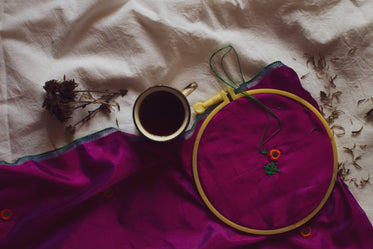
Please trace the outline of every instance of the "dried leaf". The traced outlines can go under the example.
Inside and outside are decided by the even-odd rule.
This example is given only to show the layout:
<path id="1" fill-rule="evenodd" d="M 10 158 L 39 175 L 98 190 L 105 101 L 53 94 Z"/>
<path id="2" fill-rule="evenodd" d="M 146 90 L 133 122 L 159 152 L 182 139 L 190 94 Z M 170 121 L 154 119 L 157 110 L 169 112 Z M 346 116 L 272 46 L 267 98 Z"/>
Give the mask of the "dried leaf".
<path id="1" fill-rule="evenodd" d="M 362 127 L 358 130 L 353 131 L 350 133 L 354 136 L 358 135 L 359 134 L 360 134 L 363 129 L 363 126 L 360 126 Z"/>
<path id="2" fill-rule="evenodd" d="M 344 166 L 345 162 L 338 162 L 338 167 L 339 169 L 344 168 Z"/>
<path id="3" fill-rule="evenodd" d="M 366 101 L 368 99 L 361 99 L 357 101 L 357 106 L 358 106 L 362 103 Z"/>
<path id="4" fill-rule="evenodd" d="M 330 75 L 329 78 L 329 83 L 332 88 L 336 88 L 336 86 L 334 82 L 334 81 L 337 77 L 337 75 L 336 75 L 332 77 Z"/>
<path id="5" fill-rule="evenodd" d="M 373 119 L 373 108 L 369 110 L 366 114 L 365 118 L 371 119 L 372 117 Z"/>
<path id="6" fill-rule="evenodd" d="M 327 121 L 329 125 L 333 124 L 335 119 L 338 119 L 340 114 L 344 112 L 343 111 L 337 110 L 336 107 L 333 107 L 333 110 L 332 110 L 330 115 L 327 117 Z"/>
<path id="7" fill-rule="evenodd" d="M 355 161 L 352 162 L 352 163 L 355 167 L 357 169 L 362 169 L 362 167 Z"/>
<path id="8" fill-rule="evenodd" d="M 332 116 L 328 116 L 327 119 L 327 123 L 330 125 L 334 123 L 334 118 Z"/>
<path id="9" fill-rule="evenodd" d="M 332 127 L 331 125 L 331 130 L 333 130 L 333 133 L 337 136 L 339 137 L 345 135 L 345 128 L 339 125 L 333 125 Z M 338 133 L 334 131 L 336 130 L 340 131 Z"/>
<path id="10" fill-rule="evenodd" d="M 321 73 L 316 73 L 316 75 L 318 79 L 322 79 L 323 78 L 322 73 L 320 74 Z"/>
<path id="11" fill-rule="evenodd" d="M 326 65 L 326 61 L 324 56 L 320 54 L 319 53 L 319 58 L 317 62 L 317 68 L 321 71 L 324 69 Z"/>
<path id="12" fill-rule="evenodd" d="M 356 145 L 355 143 L 354 147 L 350 148 L 347 147 L 343 147 L 346 153 L 349 153 L 352 157 L 353 160 L 354 158 L 354 151 L 353 151 Z"/>
<path id="13" fill-rule="evenodd" d="M 348 167 L 346 170 L 345 164 L 343 161 L 342 163 L 338 163 L 338 173 L 341 179 L 344 181 L 346 180 L 346 176 L 349 175 L 350 171 L 350 170 Z"/>
<path id="14" fill-rule="evenodd" d="M 321 102 L 325 103 L 329 103 L 330 101 L 328 94 L 323 91 L 320 91 L 320 98 Z"/>
<path id="15" fill-rule="evenodd" d="M 370 183 L 370 175 L 369 173 L 367 179 L 362 178 L 360 182 L 361 185 L 363 186 L 369 183 Z"/>
<path id="16" fill-rule="evenodd" d="M 301 79 L 305 79 L 309 74 L 309 73 L 306 74 L 301 76 Z"/>
<path id="17" fill-rule="evenodd" d="M 334 99 L 335 98 L 339 104 L 340 102 L 339 97 L 341 96 L 342 92 L 340 91 L 336 91 L 338 92 L 333 93 L 331 98 Z"/>
<path id="18" fill-rule="evenodd" d="M 354 161 L 360 160 L 362 156 L 360 155 L 356 157 L 355 156 Z"/>
<path id="19" fill-rule="evenodd" d="M 356 178 L 351 178 L 349 181 L 349 183 L 354 182 L 356 182 Z"/>
<path id="20" fill-rule="evenodd" d="M 359 187 L 359 185 L 356 178 L 351 178 L 349 181 L 349 185 L 352 181 L 354 183 L 355 187 Z"/>
<path id="21" fill-rule="evenodd" d="M 365 148 L 366 150 L 367 145 L 365 143 L 364 145 L 360 145 L 359 147 L 364 150 Z"/>
<path id="22" fill-rule="evenodd" d="M 347 176 L 350 172 L 350 169 L 348 168 L 346 171 Z"/>
<path id="23" fill-rule="evenodd" d="M 334 107 L 332 113 L 331 114 L 335 120 L 336 119 L 340 117 L 339 116 L 342 112 L 343 114 L 343 111 L 337 110 L 336 107 Z"/>
<path id="24" fill-rule="evenodd" d="M 322 106 L 320 106 L 320 112 L 325 119 L 325 115 L 326 116 L 324 112 L 324 107 Z"/>

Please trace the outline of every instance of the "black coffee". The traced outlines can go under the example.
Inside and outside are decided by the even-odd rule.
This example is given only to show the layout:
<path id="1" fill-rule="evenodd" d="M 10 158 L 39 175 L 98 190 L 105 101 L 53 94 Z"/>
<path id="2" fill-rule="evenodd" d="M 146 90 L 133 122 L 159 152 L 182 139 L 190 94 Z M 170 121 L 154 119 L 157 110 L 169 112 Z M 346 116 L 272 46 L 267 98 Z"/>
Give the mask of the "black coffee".
<path id="1" fill-rule="evenodd" d="M 179 129 L 183 122 L 185 118 L 185 111 L 182 103 L 178 97 L 171 93 L 166 91 L 158 91 L 148 95 L 141 104 L 139 108 L 139 118 L 141 123 L 145 130 L 152 134 L 160 136 L 166 136 L 170 135 L 174 133 Z"/>

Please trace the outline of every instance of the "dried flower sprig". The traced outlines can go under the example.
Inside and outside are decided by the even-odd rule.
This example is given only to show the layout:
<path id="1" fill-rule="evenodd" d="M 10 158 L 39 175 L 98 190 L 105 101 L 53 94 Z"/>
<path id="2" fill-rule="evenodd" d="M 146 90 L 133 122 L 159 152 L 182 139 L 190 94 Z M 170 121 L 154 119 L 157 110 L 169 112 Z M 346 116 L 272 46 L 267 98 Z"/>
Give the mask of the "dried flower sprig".
<path id="1" fill-rule="evenodd" d="M 65 123 L 72 117 L 73 112 L 77 109 L 82 109 L 90 105 L 100 105 L 93 110 L 88 110 L 88 114 L 84 118 L 73 124 L 66 127 L 66 131 L 71 134 L 75 132 L 76 128 L 80 125 L 87 122 L 95 115 L 99 112 L 106 114 L 109 114 L 115 106 L 120 110 L 120 107 L 118 103 L 111 103 L 117 96 L 125 96 L 129 90 L 125 89 L 120 89 L 119 91 L 111 92 L 107 90 L 102 91 L 84 90 L 75 90 L 78 85 L 74 79 L 68 80 L 67 81 L 65 75 L 63 81 L 53 80 L 46 81 L 44 87 L 43 87 L 46 92 L 45 98 L 42 106 L 49 111 L 48 112 L 55 116 L 60 122 Z M 92 93 L 102 95 L 98 97 L 94 97 Z M 76 97 L 80 94 L 79 98 Z"/>

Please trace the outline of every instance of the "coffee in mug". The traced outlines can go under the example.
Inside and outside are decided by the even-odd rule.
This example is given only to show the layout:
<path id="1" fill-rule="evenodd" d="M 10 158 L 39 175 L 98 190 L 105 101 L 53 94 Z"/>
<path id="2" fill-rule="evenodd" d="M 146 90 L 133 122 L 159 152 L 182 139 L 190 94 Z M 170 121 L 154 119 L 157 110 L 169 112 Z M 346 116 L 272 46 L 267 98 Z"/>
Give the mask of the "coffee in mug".
<path id="1" fill-rule="evenodd" d="M 185 95 L 180 91 L 171 87 L 163 85 L 159 85 L 150 88 L 143 92 L 137 99 L 134 105 L 133 114 L 134 123 L 141 134 L 154 141 L 162 142 L 171 140 L 177 137 L 185 131 L 190 121 L 190 107 Z"/>

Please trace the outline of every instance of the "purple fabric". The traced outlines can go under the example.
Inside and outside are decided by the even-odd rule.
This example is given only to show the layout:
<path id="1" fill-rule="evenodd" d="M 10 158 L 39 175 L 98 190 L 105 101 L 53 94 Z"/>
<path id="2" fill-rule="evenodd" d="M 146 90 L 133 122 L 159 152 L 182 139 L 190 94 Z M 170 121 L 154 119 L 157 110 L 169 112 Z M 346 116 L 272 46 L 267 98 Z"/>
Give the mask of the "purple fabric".
<path id="1" fill-rule="evenodd" d="M 324 197 L 330 184 L 333 171 L 333 152 L 329 138 L 323 125 L 310 110 L 297 102 L 288 98 L 271 94 L 259 94 L 254 96 L 277 113 L 283 124 L 282 131 L 265 145 L 266 150 L 277 149 L 281 151 L 281 157 L 275 164 L 281 172 L 270 176 L 266 174 L 264 166 L 271 162 L 268 156 L 264 156 L 260 153 L 259 145 L 267 120 L 267 115 L 260 106 L 253 104 L 253 101 L 247 98 L 242 98 L 228 105 L 215 115 L 204 132 L 199 146 L 198 163 L 200 178 L 207 196 L 218 211 L 234 222 L 250 228 L 261 229 L 275 229 L 291 225 L 308 216 L 319 204 Z M 276 119 L 271 118 L 265 138 L 269 136 L 278 129 L 279 125 Z"/>
<path id="2" fill-rule="evenodd" d="M 62 149 L 39 156 L 23 158 L 14 164 L 0 163 L 0 209 L 12 209 L 13 217 L 8 221 L 0 220 L 0 249 L 51 248 L 55 249 L 96 248 L 112 249 L 117 248 L 204 248 L 258 248 L 262 249 L 281 248 L 373 248 L 373 229 L 365 214 L 343 183 L 338 179 L 331 196 L 318 214 L 306 224 L 312 228 L 312 235 L 306 239 L 301 236 L 298 229 L 282 234 L 267 236 L 256 236 L 239 232 L 225 225 L 210 212 L 200 198 L 194 184 L 191 169 L 192 151 L 198 128 L 191 137 L 161 144 L 148 142 L 114 129 L 109 129 L 80 140 Z M 281 227 L 299 220 L 317 205 L 324 194 L 331 172 L 331 149 L 324 130 L 314 116 L 297 103 L 283 97 L 264 94 L 256 96 L 273 107 L 284 123 L 283 131 L 266 145 L 268 149 L 279 148 L 283 153 L 277 164 L 281 172 L 273 176 L 263 174 L 263 163 L 267 162 L 265 157 L 258 155 L 258 139 L 261 135 L 265 117 L 255 105 L 250 104 L 247 99 L 241 99 L 225 107 L 213 121 L 201 142 L 203 153 L 199 155 L 201 180 L 209 196 L 224 214 L 238 222 L 252 227 L 263 228 Z M 256 88 L 274 88 L 286 90 L 306 99 L 316 107 L 316 103 L 301 86 L 295 71 L 281 64 L 268 68 L 258 78 Z M 102 193 L 111 186 L 114 196 L 106 196 Z M 275 120 L 271 119 L 270 131 L 277 128 Z M 225 156 L 235 159 L 224 164 Z M 222 195 L 216 191 L 227 191 Z M 317 150 L 317 155 L 313 154 L 312 150 Z"/>

